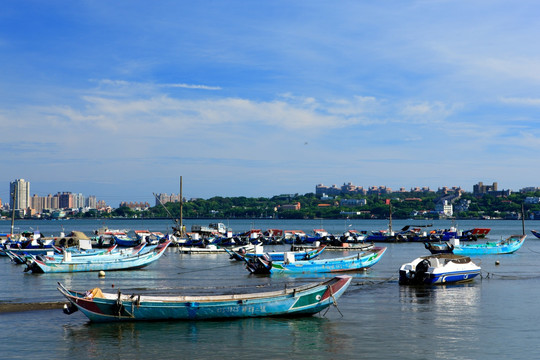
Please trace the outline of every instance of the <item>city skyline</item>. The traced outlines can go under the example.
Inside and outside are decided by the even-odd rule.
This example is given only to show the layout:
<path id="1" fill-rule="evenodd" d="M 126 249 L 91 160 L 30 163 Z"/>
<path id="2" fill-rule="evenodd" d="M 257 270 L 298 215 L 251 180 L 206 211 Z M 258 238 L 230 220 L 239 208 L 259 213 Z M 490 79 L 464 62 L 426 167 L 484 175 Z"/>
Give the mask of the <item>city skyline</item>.
<path id="1" fill-rule="evenodd" d="M 319 196 L 324 195 L 334 195 L 342 193 L 356 193 L 367 194 L 372 193 L 387 194 L 405 192 L 422 192 L 431 191 L 433 192 L 441 190 L 478 193 L 495 192 L 502 194 L 508 194 L 514 191 L 538 191 L 540 187 L 536 187 L 532 186 L 519 189 L 502 189 L 498 191 L 498 183 L 486 184 L 479 182 L 473 186 L 471 190 L 464 189 L 458 186 L 439 186 L 436 190 L 426 186 L 422 187 L 415 186 L 408 189 L 401 187 L 398 189 L 393 189 L 384 185 L 369 186 L 364 188 L 362 185 L 356 185 L 351 182 L 344 182 L 340 187 L 335 184 L 330 185 L 316 184 L 313 193 Z M 23 189 L 19 189 L 18 193 L 26 194 L 28 198 L 21 201 L 28 206 L 22 208 L 38 208 L 30 206 L 37 196 L 44 205 L 46 203 L 51 204 L 51 199 L 64 196 L 64 200 L 56 199 L 56 205 L 48 208 L 56 209 L 67 208 L 60 203 L 65 205 L 67 201 L 64 195 L 69 195 L 73 197 L 76 204 L 75 208 L 88 206 L 94 209 L 98 203 L 103 207 L 110 206 L 115 209 L 123 204 L 128 204 L 151 203 L 147 201 L 139 201 L 135 199 L 124 199 L 115 204 L 110 204 L 95 195 L 85 195 L 81 193 L 66 191 L 59 191 L 54 194 L 41 195 L 30 191 L 30 186 L 31 182 L 24 179 L 16 179 L 10 182 L 10 194 L 14 188 L 14 183 L 23 183 Z M 153 193 L 153 203 L 156 206 L 162 203 L 179 201 L 180 193 Z M 11 197 L 6 200 L 0 198 L 0 206 L 4 208 L 4 205 L 12 202 Z M 283 194 L 274 194 L 266 197 L 278 196 Z M 21 199 L 18 198 L 15 200 L 20 203 Z M 48 207 L 41 205 L 40 209 Z M 301 194 L 306 194 L 311 192 Z"/>
<path id="2" fill-rule="evenodd" d="M 0 32 L 0 121 L 4 154 L 0 183 L 23 177 L 32 182 L 32 193 L 47 194 L 53 189 L 95 195 L 116 207 L 121 201 L 154 202 L 153 193 L 179 193 L 179 176 L 184 178 L 183 193 L 188 199 L 221 196 L 271 197 L 277 194 L 313 192 L 313 184 L 339 184 L 344 180 L 367 186 L 380 185 L 396 188 L 456 186 L 469 190 L 480 180 L 513 190 L 536 185 L 535 160 L 540 146 L 539 87 L 540 50 L 533 45 L 540 34 L 537 20 L 540 4 L 534 1 L 465 1 L 313 2 L 167 2 L 163 5 L 139 0 L 76 2 L 31 2 L 8 0 L 4 2 Z M 0 188 L 2 202 L 9 201 L 9 188 Z"/>

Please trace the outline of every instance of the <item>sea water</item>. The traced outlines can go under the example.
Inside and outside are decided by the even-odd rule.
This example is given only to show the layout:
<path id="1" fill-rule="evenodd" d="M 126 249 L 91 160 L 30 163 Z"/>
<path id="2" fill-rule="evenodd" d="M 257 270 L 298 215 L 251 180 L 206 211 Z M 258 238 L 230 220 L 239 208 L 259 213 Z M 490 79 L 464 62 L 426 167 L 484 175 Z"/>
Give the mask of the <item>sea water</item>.
<path id="1" fill-rule="evenodd" d="M 352 285 L 333 307 L 316 316 L 304 318 L 259 318 L 235 320 L 93 324 L 79 311 L 67 317 L 60 309 L 20 312 L 0 313 L 0 329 L 2 336 L 1 359 L 220 359 L 225 358 L 254 359 L 463 359 L 529 359 L 538 357 L 539 349 L 537 337 L 540 332 L 538 301 L 540 297 L 540 241 L 530 233 L 530 229 L 540 229 L 540 221 L 525 221 L 527 239 L 520 251 L 510 255 L 472 257 L 473 261 L 482 267 L 482 276 L 467 284 L 430 287 L 400 286 L 397 281 L 399 266 L 417 257 L 429 254 L 422 243 L 377 244 L 389 247 L 381 261 L 368 271 L 353 273 Z M 141 270 L 109 272 L 102 279 L 95 273 L 49 274 L 23 273 L 24 266 L 12 264 L 6 257 L 0 258 L 1 283 L 0 290 L 0 308 L 4 303 L 55 302 L 64 300 L 56 289 L 58 281 L 75 290 L 87 290 L 98 286 L 104 291 L 131 293 L 145 292 L 195 294 L 212 294 L 249 291 L 262 291 L 320 281 L 333 275 L 263 276 L 249 274 L 242 263 L 231 261 L 226 254 L 196 255 L 182 254 L 170 247 L 159 261 Z M 272 228 L 305 230 L 306 234 L 319 227 L 338 234 L 348 229 L 375 230 L 388 228 L 386 221 L 312 220 L 220 220 L 235 231 Z M 104 225 L 103 220 L 69 220 L 65 221 L 17 221 L 20 231 L 38 229 L 45 235 L 57 235 L 62 231 L 80 230 L 88 234 Z M 432 228 L 447 228 L 457 224 L 462 231 L 475 227 L 491 227 L 490 240 L 497 240 L 522 231 L 521 221 L 486 221 L 435 221 Z M 109 228 L 138 229 L 167 232 L 173 222 L 165 220 L 114 220 L 105 223 Z M 418 221 L 394 220 L 394 230 L 409 225 L 423 225 Z M 351 253 L 344 251 L 325 251 L 321 257 L 336 257 Z M 205 225 L 209 220 L 185 220 L 188 230 L 193 223 Z M 0 232 L 10 231 L 9 220 L 0 223 Z M 285 245 L 266 249 L 285 250 Z"/>

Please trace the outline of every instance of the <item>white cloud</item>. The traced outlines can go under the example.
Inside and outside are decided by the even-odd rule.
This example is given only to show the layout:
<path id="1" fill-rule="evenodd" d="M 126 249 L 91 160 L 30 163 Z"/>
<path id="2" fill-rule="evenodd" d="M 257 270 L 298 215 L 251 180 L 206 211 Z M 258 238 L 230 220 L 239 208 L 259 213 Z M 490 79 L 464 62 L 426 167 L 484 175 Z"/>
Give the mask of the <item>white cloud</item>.
<path id="1" fill-rule="evenodd" d="M 501 98 L 500 101 L 504 104 L 516 105 L 535 106 L 540 106 L 540 98 L 525 98 L 509 97 L 507 98 Z"/>
<path id="2" fill-rule="evenodd" d="M 441 122 L 447 119 L 455 110 L 456 105 L 449 106 L 441 102 L 422 102 L 418 103 L 406 103 L 401 110 L 401 114 L 407 121 L 411 121 L 419 123 L 426 123 Z"/>
<path id="3" fill-rule="evenodd" d="M 191 84 L 161 84 L 160 87 L 181 88 L 191 89 L 212 90 L 221 90 L 222 88 L 218 86 L 199 85 Z"/>

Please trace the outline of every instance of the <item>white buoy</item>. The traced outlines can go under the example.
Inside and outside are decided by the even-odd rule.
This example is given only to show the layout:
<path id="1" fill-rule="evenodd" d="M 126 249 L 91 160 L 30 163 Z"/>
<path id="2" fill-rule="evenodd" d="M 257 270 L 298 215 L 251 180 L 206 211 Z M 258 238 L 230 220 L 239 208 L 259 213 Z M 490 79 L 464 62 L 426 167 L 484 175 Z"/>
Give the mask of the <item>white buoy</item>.
<path id="1" fill-rule="evenodd" d="M 99 275 L 97 276 L 101 277 L 105 277 L 105 273 L 102 269 L 102 271 L 99 271 Z"/>
<path id="2" fill-rule="evenodd" d="M 499 265 L 500 263 L 498 259 L 495 263 L 495 265 Z"/>

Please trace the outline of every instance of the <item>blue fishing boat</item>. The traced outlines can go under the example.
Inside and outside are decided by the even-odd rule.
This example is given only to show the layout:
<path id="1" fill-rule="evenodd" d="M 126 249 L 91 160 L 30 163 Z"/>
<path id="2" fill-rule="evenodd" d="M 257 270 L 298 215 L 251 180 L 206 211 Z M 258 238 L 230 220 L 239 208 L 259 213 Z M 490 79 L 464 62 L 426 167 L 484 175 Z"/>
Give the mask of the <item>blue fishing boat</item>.
<path id="1" fill-rule="evenodd" d="M 536 238 L 540 238 L 540 232 L 535 230 L 531 230 L 531 232 Z"/>
<path id="2" fill-rule="evenodd" d="M 210 295 L 192 296 L 183 295 L 177 296 L 154 296 L 142 294 L 134 294 L 124 295 L 120 291 L 116 294 L 104 293 L 98 288 L 83 293 L 70 290 L 59 283 L 58 290 L 69 300 L 70 304 L 64 307 L 64 313 L 69 314 L 79 310 L 93 322 L 143 321 L 198 320 L 226 318 L 236 318 L 274 316 L 306 316 L 315 314 L 336 303 L 337 299 L 343 294 L 350 284 L 352 277 L 342 275 L 320 283 L 303 285 L 298 287 L 269 292 L 242 294 Z"/>
<path id="3" fill-rule="evenodd" d="M 7 256 L 7 251 L 11 251 L 12 253 L 19 254 L 29 253 L 36 254 L 44 254 L 53 251 L 54 239 L 41 237 L 40 234 L 34 235 L 28 235 L 28 233 L 22 233 L 28 236 L 21 236 L 16 239 L 13 237 L 1 244 L 0 245 L 0 256 Z"/>
<path id="4" fill-rule="evenodd" d="M 454 247 L 451 243 L 447 242 L 443 242 L 437 243 L 433 242 L 431 243 L 428 242 L 424 243 L 426 249 L 430 251 L 432 254 L 451 253 L 452 253 Z"/>
<path id="5" fill-rule="evenodd" d="M 283 274 L 306 273 L 320 273 L 337 272 L 356 271 L 368 268 L 376 264 L 383 256 L 387 248 L 385 247 L 375 247 L 371 249 L 351 256 L 335 258 L 297 261 L 292 257 L 286 257 L 286 261 L 273 261 L 259 257 L 249 259 L 245 259 L 247 268 L 250 272 L 261 274 Z"/>
<path id="6" fill-rule="evenodd" d="M 265 257 L 273 261 L 284 261 L 285 259 L 286 252 L 264 252 L 258 249 L 262 249 L 262 245 L 258 245 L 254 247 L 256 251 L 253 253 L 245 251 L 245 248 L 241 248 L 237 251 L 231 250 L 226 249 L 227 253 L 232 257 L 230 258 L 239 261 L 244 261 L 244 258 Z M 326 247 L 326 245 L 324 245 L 314 249 L 310 249 L 299 251 L 291 251 L 290 253 L 294 255 L 295 260 L 305 260 L 314 259 L 322 253 Z"/>
<path id="7" fill-rule="evenodd" d="M 432 253 L 437 253 L 452 252 L 453 254 L 470 256 L 485 255 L 510 254 L 515 252 L 520 249 L 524 242 L 527 235 L 511 235 L 506 239 L 496 242 L 489 242 L 478 244 L 479 243 L 471 244 L 462 244 L 454 239 L 446 244 L 426 244 L 426 248 Z"/>
<path id="8" fill-rule="evenodd" d="M 124 233 L 113 233 L 112 236 L 116 244 L 121 247 L 132 247 L 136 246 L 142 242 L 139 238 L 132 238 L 126 234 Z"/>
<path id="9" fill-rule="evenodd" d="M 409 263 L 404 264 L 400 267 L 399 274 L 399 283 L 407 285 L 426 285 L 445 284 L 465 282 L 472 280 L 481 273 L 481 268 L 471 261 L 470 257 L 452 254 L 437 254 L 428 256 L 420 257 Z"/>
<path id="10" fill-rule="evenodd" d="M 29 261 L 27 261 L 27 267 L 24 272 L 30 271 L 34 273 L 56 273 L 77 272 L 100 271 L 124 270 L 141 268 L 148 265 L 157 260 L 162 256 L 165 250 L 169 246 L 170 241 L 154 246 L 150 246 L 146 252 L 136 252 L 128 251 L 122 255 L 114 254 L 107 255 L 103 254 L 94 256 L 89 256 L 73 258 L 67 257 L 66 259 L 59 261 L 55 259 L 41 259 L 34 257 Z"/>
<path id="11" fill-rule="evenodd" d="M 26 262 L 26 259 L 24 255 L 19 255 L 8 250 L 7 249 L 6 254 L 14 264 L 18 264 L 18 265 L 27 263 Z"/>

